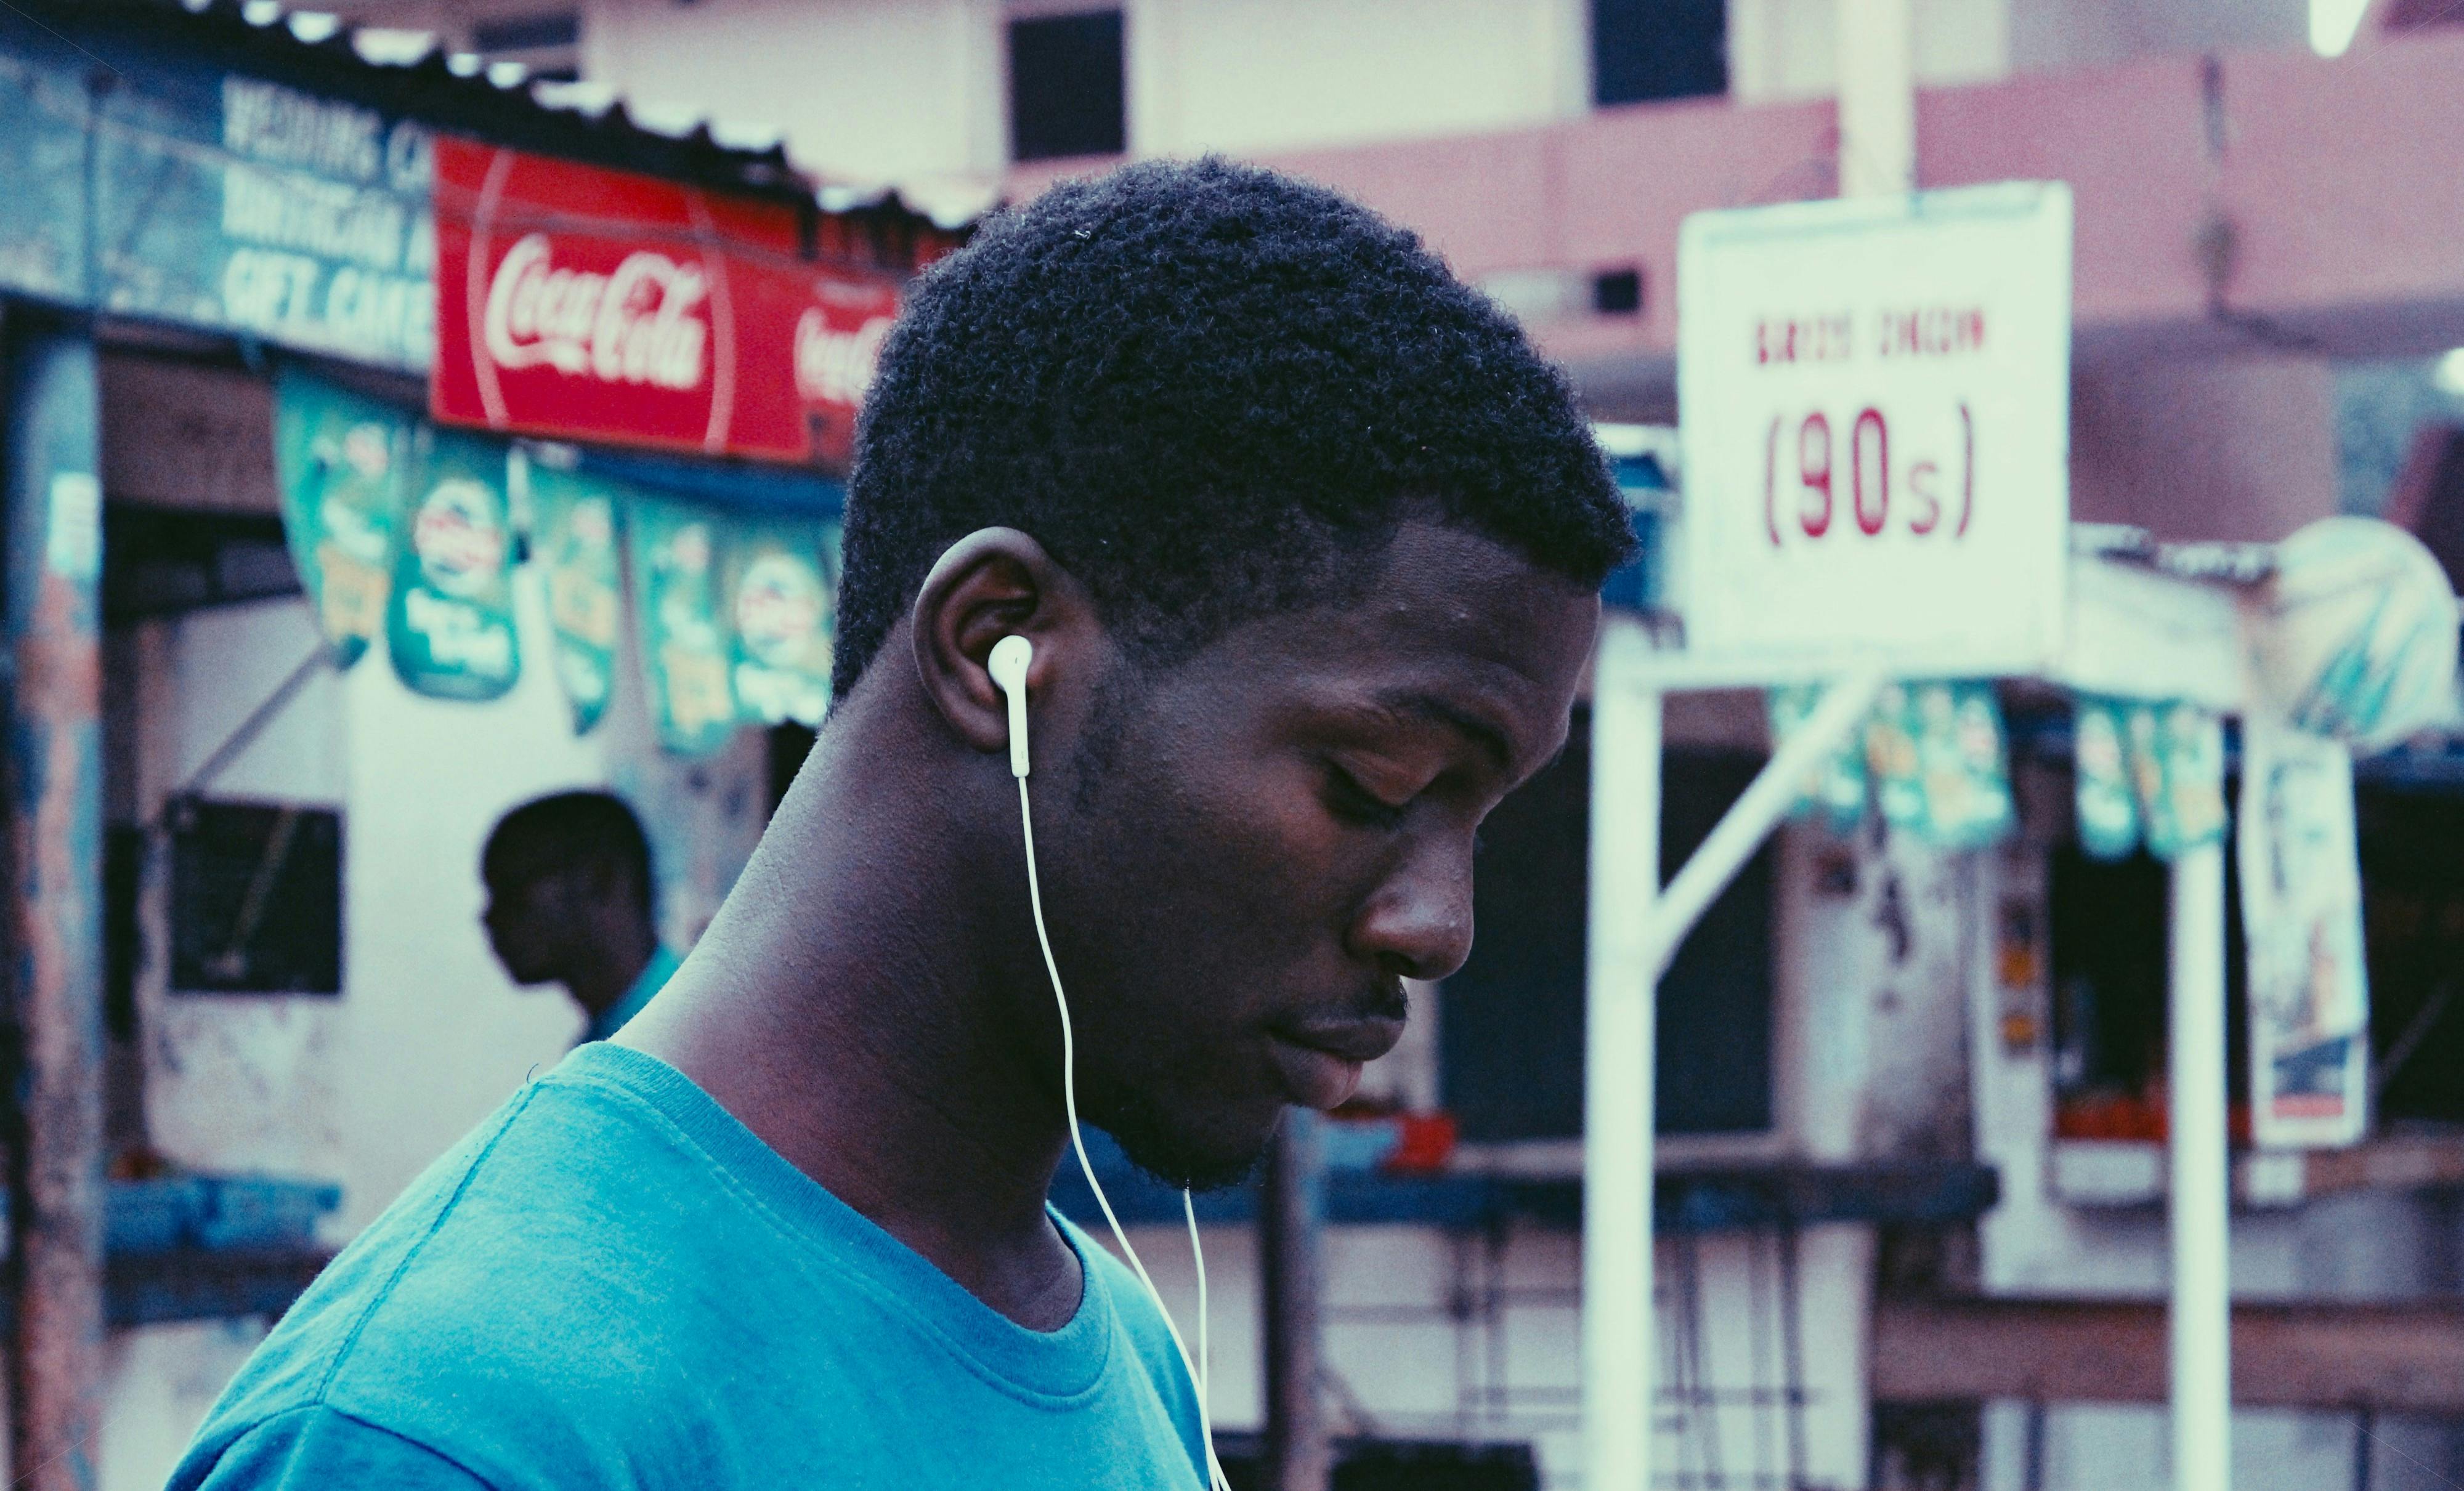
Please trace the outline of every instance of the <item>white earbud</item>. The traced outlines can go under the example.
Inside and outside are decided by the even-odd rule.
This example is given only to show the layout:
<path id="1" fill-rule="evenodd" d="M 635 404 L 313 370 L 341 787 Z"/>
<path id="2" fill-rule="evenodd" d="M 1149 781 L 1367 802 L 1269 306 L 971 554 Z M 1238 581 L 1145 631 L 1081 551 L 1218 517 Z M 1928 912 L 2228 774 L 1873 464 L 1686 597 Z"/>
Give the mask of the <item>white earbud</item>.
<path id="1" fill-rule="evenodd" d="M 1229 1484 L 1215 1451 L 1209 1395 L 1207 1287 L 1204 1262 L 1192 1198 L 1184 1190 L 1184 1213 L 1193 1250 L 1198 1313 L 1198 1351 L 1193 1356 L 1101 1186 L 1084 1144 L 1075 1088 L 1075 1042 L 1070 1012 L 1043 914 L 1028 784 L 1027 674 L 1034 651 L 1030 641 L 1013 633 L 998 640 L 987 660 L 988 673 L 1006 697 L 1012 771 L 1018 782 L 1030 909 L 1040 949 L 1055 997 L 1062 1040 L 1063 1088 L 1072 1145 L 1086 1180 L 1128 1262 L 1161 1319 L 1193 1386 L 1198 1409 L 1206 1480 L 1211 1491 L 1229 1491 Z"/>
<path id="2" fill-rule="evenodd" d="M 1033 653 L 1032 644 L 1023 636 L 1013 634 L 1001 638 L 990 653 L 987 667 L 992 679 L 1006 696 L 1011 767 L 1014 777 L 1023 780 L 1029 776 L 1026 679 Z"/>

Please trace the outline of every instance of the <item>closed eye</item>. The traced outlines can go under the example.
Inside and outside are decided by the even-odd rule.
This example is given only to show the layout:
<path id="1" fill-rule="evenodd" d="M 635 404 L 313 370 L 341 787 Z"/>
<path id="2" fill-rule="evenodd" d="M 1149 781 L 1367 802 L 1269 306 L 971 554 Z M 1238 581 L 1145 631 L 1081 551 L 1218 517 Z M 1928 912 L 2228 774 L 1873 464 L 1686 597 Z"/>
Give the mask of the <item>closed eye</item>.
<path id="1" fill-rule="evenodd" d="M 1338 766 L 1330 765 L 1328 769 L 1328 802 L 1336 816 L 1358 826 L 1378 829 L 1391 829 L 1400 824 L 1408 804 L 1391 804 L 1371 792 L 1348 772 Z"/>

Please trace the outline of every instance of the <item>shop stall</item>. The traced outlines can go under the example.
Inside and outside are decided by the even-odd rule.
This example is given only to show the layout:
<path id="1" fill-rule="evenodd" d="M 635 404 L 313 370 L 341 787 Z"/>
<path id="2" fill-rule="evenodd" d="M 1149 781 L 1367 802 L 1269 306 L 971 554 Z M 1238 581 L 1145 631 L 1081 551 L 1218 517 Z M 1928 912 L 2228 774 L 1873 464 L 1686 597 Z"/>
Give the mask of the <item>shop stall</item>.
<path id="1" fill-rule="evenodd" d="M 960 239 L 889 197 L 825 209 L 776 143 L 645 128 L 617 99 L 263 3 L 44 0 L 0 11 L 0 338 L 5 387 L 12 788 L 22 848 L 11 869 L 21 1034 L 12 1241 L 19 1261 L 16 1467 L 27 1485 L 69 1485 L 107 1401 L 103 1327 L 270 1311 L 432 1151 L 426 1113 L 459 1127 L 502 1077 L 495 1035 L 554 1049 L 553 1014 L 478 1020 L 430 990 L 495 978 L 465 912 L 473 835 L 514 796 L 559 783 L 607 782 L 637 801 L 659 848 L 668 936 L 685 942 L 710 913 L 826 704 L 840 484 L 864 387 L 908 276 Z"/>
<path id="2" fill-rule="evenodd" d="M 2017 826 L 2006 698 L 2058 716 L 2072 754 L 2071 824 L 2086 856 L 2109 863 L 2146 850 L 2162 875 L 2163 1106 L 2172 1467 L 2185 1491 L 2225 1486 L 2232 1392 L 2228 1220 L 2228 758 L 2240 765 L 2239 856 L 2254 1138 L 2290 1159 L 2363 1136 L 2370 1064 L 2350 756 L 2453 721 L 2457 613 L 2444 572 L 2420 544 L 2389 524 L 2332 518 L 2274 546 L 2170 546 L 2068 523 L 2069 198 L 2060 186 L 2012 186 L 1700 215 L 1681 243 L 1683 480 L 1669 587 L 1642 610 L 1612 615 L 1599 651 L 1594 707 L 1584 1209 L 1586 1485 L 1646 1485 L 1655 1424 L 1652 1212 L 1654 992 L 1689 930 L 1768 835 L 1793 815 L 1850 840 L 1872 828 L 1956 857 L 1993 847 Z M 2040 936 L 2022 926 L 1997 936 L 2017 961 L 1997 976 L 1964 955 L 1947 987 L 2000 989 L 1931 1065 L 1858 981 L 1797 977 L 1781 1013 L 1793 1145 L 1808 1155 L 1850 1158 L 1890 1135 L 1895 1084 L 1935 1082 L 1973 1057 L 1979 1132 L 2012 1121 L 1996 1050 L 2034 1051 L 2048 1038 Z M 1737 688 L 1769 691 L 1771 758 L 1682 869 L 1661 884 L 1661 723 L 1669 695 Z M 1836 1339 L 1908 1350 L 1908 1333 L 1875 1334 L 1867 1319 L 1845 1321 Z M 1985 902 L 1954 909 L 1973 946 L 1997 946 Z"/>

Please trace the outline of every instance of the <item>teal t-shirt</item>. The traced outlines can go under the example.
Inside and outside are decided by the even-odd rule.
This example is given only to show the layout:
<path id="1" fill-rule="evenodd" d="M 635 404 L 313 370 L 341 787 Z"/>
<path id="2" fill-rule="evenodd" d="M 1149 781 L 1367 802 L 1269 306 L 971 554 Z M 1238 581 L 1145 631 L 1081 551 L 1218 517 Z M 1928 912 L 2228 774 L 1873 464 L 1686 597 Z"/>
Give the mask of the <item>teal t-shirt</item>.
<path id="1" fill-rule="evenodd" d="M 172 1477 L 169 1491 L 918 1491 L 1045 1488 L 1197 1491 L 1202 1486 L 1195 1399 L 1162 1321 L 1125 1267 L 1064 1223 L 1086 1280 L 1076 1315 L 1057 1331 L 1034 1332 L 1012 1323 L 788 1164 L 674 1068 L 627 1046 L 589 1044 L 524 1089 L 427 1173 L 325 1271 L 232 1381 Z"/>

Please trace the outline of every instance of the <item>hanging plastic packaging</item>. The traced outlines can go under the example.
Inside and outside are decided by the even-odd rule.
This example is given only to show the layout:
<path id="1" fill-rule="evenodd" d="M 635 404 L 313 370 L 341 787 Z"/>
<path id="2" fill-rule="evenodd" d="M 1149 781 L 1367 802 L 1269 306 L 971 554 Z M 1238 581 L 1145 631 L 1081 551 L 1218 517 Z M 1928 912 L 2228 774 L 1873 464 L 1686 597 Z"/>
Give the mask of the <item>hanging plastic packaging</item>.
<path id="1" fill-rule="evenodd" d="M 1925 840 L 1940 849 L 1961 851 L 1984 848 L 2001 841 L 2013 826 L 2015 814 L 2007 760 L 2006 738 L 1998 702 L 1991 683 L 1969 681 L 1921 684 L 1908 691 L 1924 806 L 1918 827 Z"/>
<path id="2" fill-rule="evenodd" d="M 733 625 L 733 685 L 741 719 L 758 724 L 791 722 L 818 728 L 829 705 L 838 528 L 821 522 L 740 522 L 727 543 L 728 609 Z"/>
<path id="3" fill-rule="evenodd" d="M 1843 836 L 1853 833 L 1864 818 L 1869 799 L 1862 730 L 1852 730 L 1839 745 L 1829 753 L 1803 784 L 1796 813 L 1800 819 L 1817 822 L 1829 831 Z M 1801 729 L 1821 700 L 1824 685 L 1776 687 L 1767 692 L 1767 709 L 1775 751 Z"/>
<path id="4" fill-rule="evenodd" d="M 2228 824 L 2224 798 L 2224 750 L 2221 720 L 2189 703 L 2134 704 L 2128 710 L 2128 736 L 2147 847 L 2157 858 L 2171 861 L 2186 851 L 2222 841 Z"/>
<path id="5" fill-rule="evenodd" d="M 715 514 L 692 504 L 636 494 L 625 518 L 631 561 L 641 652 L 656 732 L 665 748 L 687 756 L 708 756 L 724 745 L 737 725 L 738 711 L 731 681 L 731 646 L 720 603 L 720 525 Z"/>
<path id="6" fill-rule="evenodd" d="M 534 517 L 533 556 L 544 572 L 549 618 L 556 642 L 556 672 L 570 706 L 575 734 L 587 734 L 601 719 L 613 693 L 623 607 L 618 542 L 620 490 L 543 452 L 533 452 L 523 461 Z"/>
<path id="7" fill-rule="evenodd" d="M 394 559 L 395 532 L 413 420 L 399 408 L 355 394 L 287 364 L 277 370 L 275 384 L 275 455 L 286 539 L 307 598 L 338 669 L 346 669 L 359 660 L 385 625 Z"/>
<path id="8" fill-rule="evenodd" d="M 2138 789 L 2133 777 L 2126 706 L 2112 699 L 2082 697 L 2076 702 L 2074 721 L 2075 812 L 2078 841 L 2090 859 L 2110 863 L 2129 857 L 2141 845 L 2142 832 Z"/>
<path id="9" fill-rule="evenodd" d="M 2268 720 L 2251 717 L 2244 725 L 2238 869 L 2247 952 L 2254 1138 L 2266 1147 L 2326 1147 L 2355 1144 L 2366 1128 L 2370 1071 L 2369 1011 L 2350 755 L 2343 746 Z"/>
<path id="10" fill-rule="evenodd" d="M 387 613 L 388 647 L 395 670 L 407 687 L 434 697 L 486 701 L 505 694 L 519 677 L 519 658 L 511 590 L 513 546 L 506 482 L 507 448 L 501 441 L 422 426 L 413 434 L 412 482 Z"/>

